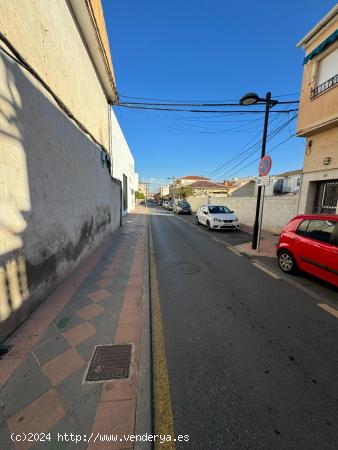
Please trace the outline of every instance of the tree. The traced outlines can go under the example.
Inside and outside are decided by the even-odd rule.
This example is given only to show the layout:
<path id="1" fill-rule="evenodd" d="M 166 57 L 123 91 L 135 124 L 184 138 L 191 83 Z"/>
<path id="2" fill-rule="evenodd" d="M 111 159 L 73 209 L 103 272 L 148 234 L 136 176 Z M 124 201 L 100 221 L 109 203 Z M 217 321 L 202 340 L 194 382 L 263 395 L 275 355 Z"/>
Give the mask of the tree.
<path id="1" fill-rule="evenodd" d="M 181 198 L 185 199 L 191 195 L 192 195 L 192 189 L 190 189 L 186 187 L 180 187 L 177 192 L 177 196 Z"/>
<path id="2" fill-rule="evenodd" d="M 136 191 L 135 194 L 135 198 L 138 199 L 143 199 L 145 198 L 143 193 L 142 192 Z"/>

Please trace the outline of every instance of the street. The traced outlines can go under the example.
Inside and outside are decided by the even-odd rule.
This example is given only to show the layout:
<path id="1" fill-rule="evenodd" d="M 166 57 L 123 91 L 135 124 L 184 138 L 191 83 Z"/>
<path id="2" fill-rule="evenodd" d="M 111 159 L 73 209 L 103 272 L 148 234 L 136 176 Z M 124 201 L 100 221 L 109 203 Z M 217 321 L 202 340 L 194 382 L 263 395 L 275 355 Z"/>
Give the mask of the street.
<path id="1" fill-rule="evenodd" d="M 249 259 L 233 253 L 214 239 L 215 235 L 187 224 L 187 218 L 177 217 L 159 207 L 151 207 L 150 220 L 156 263 L 173 418 L 174 434 L 189 434 L 189 444 L 176 442 L 176 448 L 209 449 L 336 449 L 338 444 L 337 414 L 338 408 L 337 354 L 336 345 L 338 335 L 337 318 L 320 308 L 316 299 L 281 278 L 276 278 L 254 266 Z M 336 297 L 336 291 L 332 290 L 332 299 Z"/>
<path id="2" fill-rule="evenodd" d="M 102 450 L 338 450 L 338 3 L 327 0 L 272 2 L 179 1 L 113 2 L 109 0 L 1 1 L 0 34 L 0 450 Z"/>

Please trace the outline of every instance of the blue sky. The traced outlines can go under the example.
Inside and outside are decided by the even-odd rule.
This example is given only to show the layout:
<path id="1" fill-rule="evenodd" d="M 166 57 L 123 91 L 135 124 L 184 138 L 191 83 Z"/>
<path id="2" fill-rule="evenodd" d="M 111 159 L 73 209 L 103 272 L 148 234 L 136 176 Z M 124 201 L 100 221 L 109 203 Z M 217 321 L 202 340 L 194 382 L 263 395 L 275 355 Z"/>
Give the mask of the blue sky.
<path id="1" fill-rule="evenodd" d="M 120 1 L 102 0 L 118 90 L 122 101 L 141 101 L 136 98 L 165 99 L 175 101 L 203 101 L 238 100 L 245 92 L 256 92 L 263 97 L 268 90 L 280 100 L 297 99 L 301 86 L 303 50 L 295 48 L 298 41 L 335 5 L 335 1 L 319 0 L 250 1 L 206 0 L 173 0 L 161 2 L 153 0 L 126 0 Z M 141 179 L 164 181 L 169 177 L 191 174 L 206 175 L 220 180 L 239 176 L 256 175 L 258 162 L 248 165 L 260 155 L 259 144 L 245 153 L 237 155 L 261 139 L 263 115 L 249 114 L 236 115 L 184 113 L 135 110 L 113 107 L 135 159 L 136 167 Z M 273 161 L 272 174 L 303 167 L 304 141 L 300 138 L 291 138 L 270 153 Z M 295 132 L 295 120 L 269 141 L 267 148 L 268 152 Z M 290 115 L 271 114 L 270 132 L 284 124 Z M 223 163 L 227 164 L 215 172 Z"/>

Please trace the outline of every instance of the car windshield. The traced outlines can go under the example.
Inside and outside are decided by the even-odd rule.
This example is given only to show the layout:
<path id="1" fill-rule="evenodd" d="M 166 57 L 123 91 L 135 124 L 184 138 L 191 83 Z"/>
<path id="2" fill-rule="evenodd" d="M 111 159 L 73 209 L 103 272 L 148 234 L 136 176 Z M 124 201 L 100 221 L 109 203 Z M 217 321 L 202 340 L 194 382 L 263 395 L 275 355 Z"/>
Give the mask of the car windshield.
<path id="1" fill-rule="evenodd" d="M 189 206 L 189 204 L 187 202 L 183 201 L 179 201 L 178 204 L 180 206 Z"/>
<path id="2" fill-rule="evenodd" d="M 224 214 L 232 212 L 225 206 L 210 206 L 208 207 L 209 213 L 214 214 Z"/>

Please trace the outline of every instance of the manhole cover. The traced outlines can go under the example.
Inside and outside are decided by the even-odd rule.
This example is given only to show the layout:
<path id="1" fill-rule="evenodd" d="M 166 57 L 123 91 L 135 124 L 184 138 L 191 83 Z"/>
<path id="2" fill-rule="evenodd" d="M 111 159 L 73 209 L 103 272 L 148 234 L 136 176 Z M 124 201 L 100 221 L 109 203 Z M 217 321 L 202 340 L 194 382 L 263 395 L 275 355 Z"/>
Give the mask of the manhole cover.
<path id="1" fill-rule="evenodd" d="M 177 268 L 179 272 L 181 272 L 185 274 L 191 274 L 200 271 L 200 267 L 197 265 L 185 263 L 183 264 L 179 264 Z"/>
<path id="2" fill-rule="evenodd" d="M 128 345 L 107 345 L 97 346 L 91 361 L 85 380 L 91 382 L 101 382 L 115 379 L 128 378 L 131 359 L 131 351 L 132 347 L 129 343 Z"/>

